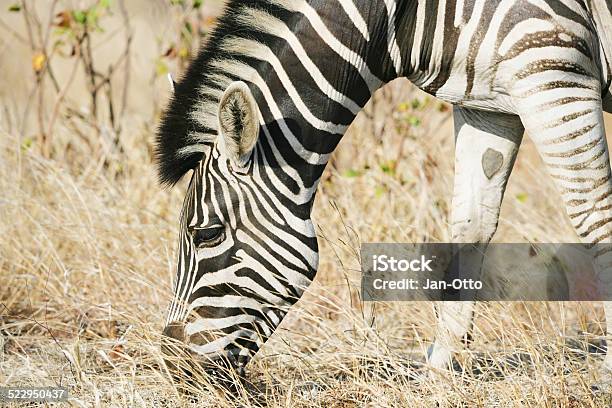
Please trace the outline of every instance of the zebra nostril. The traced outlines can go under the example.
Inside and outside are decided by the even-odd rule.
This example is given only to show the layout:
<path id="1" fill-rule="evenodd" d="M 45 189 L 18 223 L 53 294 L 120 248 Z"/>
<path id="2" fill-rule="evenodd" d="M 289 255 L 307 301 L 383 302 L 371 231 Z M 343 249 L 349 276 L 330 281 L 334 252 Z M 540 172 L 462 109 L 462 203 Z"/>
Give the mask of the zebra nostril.
<path id="1" fill-rule="evenodd" d="M 182 342 L 185 338 L 184 330 L 185 326 L 183 323 L 177 322 L 172 322 L 166 326 L 163 330 L 162 335 Z"/>
<path id="2" fill-rule="evenodd" d="M 185 337 L 184 324 L 179 322 L 172 322 L 163 329 L 160 347 L 164 362 L 174 380 L 179 382 L 188 380 L 192 375 L 193 370 L 190 363 L 191 357 L 189 351 L 184 343 Z"/>

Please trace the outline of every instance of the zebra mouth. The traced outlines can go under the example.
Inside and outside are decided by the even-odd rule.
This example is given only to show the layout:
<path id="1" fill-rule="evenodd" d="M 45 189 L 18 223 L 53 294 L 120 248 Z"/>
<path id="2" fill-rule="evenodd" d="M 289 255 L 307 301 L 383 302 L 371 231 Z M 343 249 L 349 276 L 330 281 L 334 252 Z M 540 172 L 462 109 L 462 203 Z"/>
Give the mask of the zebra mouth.
<path id="1" fill-rule="evenodd" d="M 226 357 L 210 358 L 201 356 L 196 353 L 186 351 L 184 345 L 178 352 L 174 346 L 171 351 L 164 347 L 164 362 L 173 381 L 179 391 L 191 393 L 212 387 L 216 388 L 220 388 L 226 391 L 235 391 L 239 385 L 243 383 L 245 378 L 245 365 L 237 363 L 234 359 Z"/>
<path id="2" fill-rule="evenodd" d="M 164 362 L 173 381 L 179 391 L 190 394 L 209 387 L 221 388 L 226 391 L 235 391 L 239 384 L 244 383 L 247 359 L 240 355 L 238 349 L 223 350 L 213 355 L 203 355 L 195 352 L 184 342 L 176 338 L 169 337 L 164 330 L 160 348 Z"/>

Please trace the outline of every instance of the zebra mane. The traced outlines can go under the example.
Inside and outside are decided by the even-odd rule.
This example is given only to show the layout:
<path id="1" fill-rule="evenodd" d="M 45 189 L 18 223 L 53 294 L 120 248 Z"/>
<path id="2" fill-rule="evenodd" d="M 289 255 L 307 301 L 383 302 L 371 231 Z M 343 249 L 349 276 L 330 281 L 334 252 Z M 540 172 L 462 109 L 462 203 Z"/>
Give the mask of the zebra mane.
<path id="1" fill-rule="evenodd" d="M 168 106 L 164 112 L 156 133 L 155 148 L 155 158 L 160 182 L 164 185 L 171 186 L 177 183 L 185 173 L 196 167 L 203 158 L 208 146 L 213 144 L 217 136 L 217 115 L 218 103 L 224 91 L 231 82 L 239 79 L 235 74 L 238 68 L 245 65 L 223 40 L 228 37 L 255 38 L 259 31 L 256 24 L 245 15 L 252 17 L 254 13 L 266 13 L 279 9 L 279 0 L 229 0 L 216 26 L 189 65 L 186 71 L 178 81 Z"/>

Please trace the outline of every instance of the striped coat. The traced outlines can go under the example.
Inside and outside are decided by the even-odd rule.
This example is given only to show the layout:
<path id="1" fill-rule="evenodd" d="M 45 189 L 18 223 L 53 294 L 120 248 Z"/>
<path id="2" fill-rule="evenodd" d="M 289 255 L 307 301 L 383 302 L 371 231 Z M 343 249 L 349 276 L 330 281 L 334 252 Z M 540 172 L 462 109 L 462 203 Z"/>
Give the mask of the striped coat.
<path id="1" fill-rule="evenodd" d="M 157 133 L 157 156 L 161 182 L 171 185 L 193 169 L 182 213 L 177 278 L 164 332 L 167 338 L 179 340 L 181 349 L 205 367 L 220 363 L 242 369 L 314 278 L 318 264 L 317 238 L 310 216 L 317 185 L 330 156 L 351 122 L 377 89 L 397 77 L 408 77 L 418 88 L 454 105 L 456 149 L 451 228 L 453 241 L 488 243 L 495 231 L 503 195 L 524 131 L 530 135 L 556 183 L 576 232 L 585 245 L 612 240 L 612 185 L 602 111 L 612 111 L 612 4 L 602 0 L 263 0 L 229 2 L 216 28 L 178 83 Z M 439 329 L 428 359 L 435 368 L 449 364 L 452 350 L 470 329 L 473 304 L 444 303 L 439 310 Z M 597 254 L 603 280 L 612 280 L 608 265 L 612 253 Z M 605 362 L 612 367 L 612 352 Z"/>

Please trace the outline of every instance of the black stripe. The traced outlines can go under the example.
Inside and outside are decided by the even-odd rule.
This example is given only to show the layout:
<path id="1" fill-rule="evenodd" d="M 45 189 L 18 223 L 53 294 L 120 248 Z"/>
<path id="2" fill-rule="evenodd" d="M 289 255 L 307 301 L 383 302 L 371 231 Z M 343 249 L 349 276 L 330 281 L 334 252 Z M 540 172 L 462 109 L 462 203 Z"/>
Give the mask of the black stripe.
<path id="1" fill-rule="evenodd" d="M 459 29 L 454 27 L 454 17 L 456 10 L 456 0 L 449 0 L 447 3 L 447 7 L 444 18 L 444 26 L 443 49 L 442 60 L 440 64 L 440 71 L 434 80 L 425 88 L 423 90 L 432 94 L 435 95 L 439 89 L 447 82 L 452 72 L 452 66 L 457 47 L 460 32 Z"/>
<path id="2" fill-rule="evenodd" d="M 476 31 L 470 42 L 466 62 L 467 85 L 464 97 L 469 98 L 474 85 L 475 71 L 475 62 L 482 43 L 490 25 L 491 20 L 496 8 L 489 5 L 484 7 L 482 12 L 479 17 L 478 26 L 479 27 Z"/>
<path id="3" fill-rule="evenodd" d="M 434 42 L 435 32 L 441 28 L 436 26 L 438 7 L 438 0 L 427 0 L 425 3 L 424 30 L 421 45 L 419 52 L 419 65 L 418 69 L 422 72 L 428 72 Z"/>

